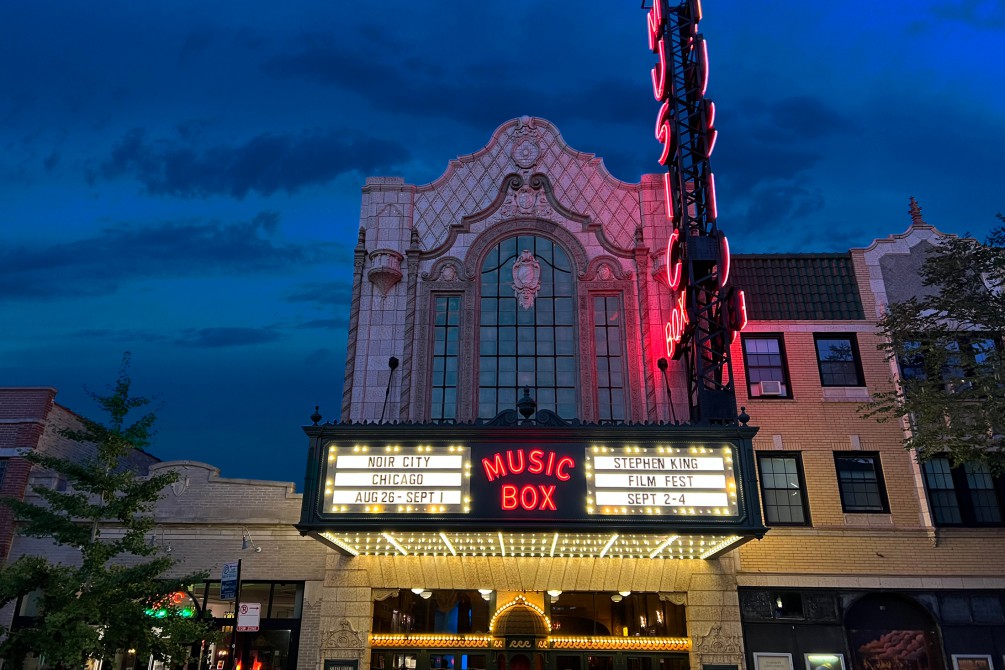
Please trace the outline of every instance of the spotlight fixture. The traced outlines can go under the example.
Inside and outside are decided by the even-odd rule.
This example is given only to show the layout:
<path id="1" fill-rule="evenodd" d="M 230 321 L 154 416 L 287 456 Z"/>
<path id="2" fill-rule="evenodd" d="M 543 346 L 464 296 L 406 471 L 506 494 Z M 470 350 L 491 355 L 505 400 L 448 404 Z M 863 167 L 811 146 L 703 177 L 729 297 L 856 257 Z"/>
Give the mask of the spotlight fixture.
<path id="1" fill-rule="evenodd" d="M 427 600 L 432 596 L 432 592 L 428 590 L 424 590 L 418 595 L 425 600 Z"/>
<path id="2" fill-rule="evenodd" d="M 623 596 L 619 594 L 615 594 L 611 596 L 611 598 L 612 602 L 617 603 L 621 602 L 623 600 Z"/>
<path id="3" fill-rule="evenodd" d="M 252 547 L 256 553 L 260 553 L 262 550 L 261 546 L 256 544 L 250 534 L 247 528 L 242 528 L 242 550 L 246 550 Z"/>

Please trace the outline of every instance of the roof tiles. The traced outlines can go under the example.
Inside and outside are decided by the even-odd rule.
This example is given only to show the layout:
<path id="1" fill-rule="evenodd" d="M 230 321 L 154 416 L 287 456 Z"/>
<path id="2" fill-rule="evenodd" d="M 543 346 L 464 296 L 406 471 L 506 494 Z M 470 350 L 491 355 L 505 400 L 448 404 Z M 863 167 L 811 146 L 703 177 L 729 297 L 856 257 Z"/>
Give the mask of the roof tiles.
<path id="1" fill-rule="evenodd" d="M 864 314 L 850 254 L 732 255 L 733 284 L 745 291 L 748 317 L 752 320 L 864 320 Z"/>

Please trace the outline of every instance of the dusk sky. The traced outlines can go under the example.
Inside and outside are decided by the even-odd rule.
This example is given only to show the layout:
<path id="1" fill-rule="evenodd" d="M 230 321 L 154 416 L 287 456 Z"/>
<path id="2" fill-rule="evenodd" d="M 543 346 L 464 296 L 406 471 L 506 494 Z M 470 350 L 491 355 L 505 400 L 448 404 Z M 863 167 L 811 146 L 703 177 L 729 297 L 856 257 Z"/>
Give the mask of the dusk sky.
<path id="1" fill-rule="evenodd" d="M 227 476 L 303 481 L 307 442 L 301 428 L 317 403 L 326 419 L 336 419 L 340 404 L 351 281 L 351 260 L 365 175 L 394 175 L 422 185 L 440 176 L 451 158 L 480 150 L 500 123 L 527 114 L 551 120 L 575 150 L 598 154 L 615 177 L 631 182 L 659 169 L 644 13 L 637 0 L 464 2 L 95 2 L 7 0 L 0 10 L 0 386 L 54 386 L 58 402 L 81 414 L 102 419 L 84 388 L 103 392 L 115 379 L 122 352 L 131 351 L 135 392 L 156 397 L 160 428 L 150 452 L 165 460 L 190 459 L 213 463 Z M 1005 2 L 994 0 L 886 0 L 869 4 L 794 0 L 706 0 L 701 28 L 710 45 L 710 97 L 716 102 L 719 137 L 712 163 L 718 187 L 719 221 L 736 253 L 843 251 L 908 228 L 908 196 L 917 197 L 927 221 L 942 231 L 983 237 L 1005 208 Z"/>

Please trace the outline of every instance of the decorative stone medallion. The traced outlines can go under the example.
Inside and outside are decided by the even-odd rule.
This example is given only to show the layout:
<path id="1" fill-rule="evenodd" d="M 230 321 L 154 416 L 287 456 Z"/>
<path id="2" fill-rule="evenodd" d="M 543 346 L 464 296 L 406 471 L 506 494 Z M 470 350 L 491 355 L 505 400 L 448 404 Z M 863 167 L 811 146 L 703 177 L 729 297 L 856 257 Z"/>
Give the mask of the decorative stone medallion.
<path id="1" fill-rule="evenodd" d="M 541 288 L 540 273 L 540 264 L 529 250 L 522 250 L 512 269 L 514 292 L 522 309 L 528 310 L 532 308 L 537 294 Z"/>
<path id="2" fill-rule="evenodd" d="M 530 138 L 522 138 L 514 143 L 511 153 L 511 157 L 518 166 L 525 169 L 531 168 L 537 161 L 541 153 L 540 148 L 536 142 Z"/>

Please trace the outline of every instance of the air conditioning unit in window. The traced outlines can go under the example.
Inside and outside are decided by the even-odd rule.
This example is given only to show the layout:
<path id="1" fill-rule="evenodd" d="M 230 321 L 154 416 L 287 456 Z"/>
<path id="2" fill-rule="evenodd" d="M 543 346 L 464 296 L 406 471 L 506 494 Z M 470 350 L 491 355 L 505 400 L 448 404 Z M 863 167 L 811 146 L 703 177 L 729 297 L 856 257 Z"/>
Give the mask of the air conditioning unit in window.
<path id="1" fill-rule="evenodd" d="M 782 384 L 780 381 L 774 380 L 764 380 L 759 382 L 760 394 L 763 396 L 779 396 L 783 395 Z"/>

